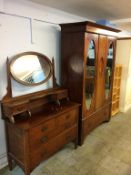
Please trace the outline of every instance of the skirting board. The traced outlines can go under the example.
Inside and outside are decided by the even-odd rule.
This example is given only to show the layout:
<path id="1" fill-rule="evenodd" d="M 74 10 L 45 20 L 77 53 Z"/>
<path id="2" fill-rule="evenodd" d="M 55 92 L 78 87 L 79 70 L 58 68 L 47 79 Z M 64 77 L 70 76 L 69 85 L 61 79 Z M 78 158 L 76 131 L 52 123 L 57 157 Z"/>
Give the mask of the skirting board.
<path id="1" fill-rule="evenodd" d="M 131 104 L 129 105 L 128 105 L 124 107 L 120 107 L 120 112 L 126 113 L 127 111 L 131 109 Z"/>
<path id="2" fill-rule="evenodd" d="M 0 169 L 1 169 L 8 165 L 7 158 L 7 154 L 5 153 L 3 154 L 1 154 L 0 157 Z"/>

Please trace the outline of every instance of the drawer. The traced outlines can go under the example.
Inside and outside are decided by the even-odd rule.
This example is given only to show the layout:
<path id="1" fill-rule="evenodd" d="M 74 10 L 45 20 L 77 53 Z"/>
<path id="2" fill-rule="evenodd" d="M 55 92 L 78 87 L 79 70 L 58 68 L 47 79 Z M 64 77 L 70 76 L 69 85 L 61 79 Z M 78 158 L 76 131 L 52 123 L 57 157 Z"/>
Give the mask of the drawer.
<path id="1" fill-rule="evenodd" d="M 75 109 L 62 115 L 57 118 L 57 125 L 59 132 L 62 131 L 66 129 L 68 129 L 73 126 L 73 125 L 77 123 L 78 112 L 79 111 Z"/>
<path id="2" fill-rule="evenodd" d="M 76 121 L 78 114 L 78 110 L 75 109 L 62 115 L 57 118 L 57 121 L 59 125 L 63 124 L 64 122 L 68 122 L 69 121 L 73 123 L 73 124 L 77 122 Z"/>
<path id="3" fill-rule="evenodd" d="M 34 148 L 32 149 L 36 148 L 42 144 L 46 143 L 50 138 L 55 136 L 56 134 L 56 121 L 57 120 L 54 119 L 50 120 L 35 127 L 30 129 L 29 133 L 30 137 L 30 144 L 31 148 Z"/>
<path id="4" fill-rule="evenodd" d="M 42 123 L 39 125 L 35 127 L 31 128 L 30 132 L 30 136 L 33 138 L 42 136 L 42 135 L 51 131 L 55 129 L 56 127 L 56 123 L 55 119 L 52 119 L 46 122 Z"/>
<path id="5" fill-rule="evenodd" d="M 103 122 L 103 111 L 101 110 L 92 115 L 88 117 L 84 120 L 83 121 L 84 131 L 84 135 L 88 134 L 88 133 L 98 126 L 99 124 Z"/>
<path id="6" fill-rule="evenodd" d="M 77 125 L 74 126 L 67 131 L 65 135 L 65 142 L 67 143 L 75 140 L 76 138 L 77 140 L 77 132 L 78 134 L 77 129 Z"/>
<path id="7" fill-rule="evenodd" d="M 55 142 L 56 142 L 56 145 L 55 145 L 57 149 L 57 150 L 64 146 L 66 144 L 70 142 L 75 140 L 76 138 L 77 140 L 77 127 L 75 124 L 73 127 L 67 130 L 61 134 L 57 136 L 57 138 Z"/>
<path id="8" fill-rule="evenodd" d="M 108 120 L 110 115 L 110 107 L 108 106 L 106 107 L 105 107 L 98 111 L 94 114 L 90 116 L 89 116 L 83 120 L 83 124 L 84 128 L 83 127 L 84 131 L 84 135 L 88 134 L 88 133 L 98 126 L 100 124 L 103 122 Z"/>
<path id="9" fill-rule="evenodd" d="M 84 135 L 88 134 L 91 130 L 92 131 L 95 126 L 95 121 L 93 117 L 90 117 L 83 120 L 83 125 Z"/>
<path id="10" fill-rule="evenodd" d="M 59 135 L 62 132 L 69 129 L 70 128 L 75 124 L 77 124 L 78 110 L 79 109 L 75 109 L 71 111 L 64 114 L 60 115 L 59 116 L 44 123 L 31 129 L 30 132 L 30 146 L 32 150 L 37 148 L 37 147 L 42 145 L 48 142 L 51 138 L 57 136 L 55 135 Z"/>
<path id="11" fill-rule="evenodd" d="M 17 105 L 17 106 L 12 108 L 12 111 L 13 115 L 16 114 L 18 114 L 25 111 L 29 110 L 28 105 L 29 104 L 20 104 L 22 105 Z"/>
<path id="12" fill-rule="evenodd" d="M 31 151 L 30 153 L 31 165 L 32 169 L 40 163 L 40 162 L 53 154 L 63 147 L 65 144 L 70 142 L 71 141 L 75 141 L 73 140 L 77 139 L 77 127 L 75 124 L 73 127 L 66 131 L 62 133 L 51 139 L 43 145 L 42 145 L 38 147 L 37 148 L 37 149 Z"/>

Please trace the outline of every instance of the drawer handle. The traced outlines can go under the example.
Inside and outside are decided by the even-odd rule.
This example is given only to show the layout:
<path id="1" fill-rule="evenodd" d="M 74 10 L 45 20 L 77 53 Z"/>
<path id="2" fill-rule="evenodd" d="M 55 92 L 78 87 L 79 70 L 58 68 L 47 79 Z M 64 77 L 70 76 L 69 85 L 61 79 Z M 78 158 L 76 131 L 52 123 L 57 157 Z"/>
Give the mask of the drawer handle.
<path id="1" fill-rule="evenodd" d="M 65 123 L 65 128 L 67 129 L 71 127 L 71 123 Z"/>
<path id="2" fill-rule="evenodd" d="M 41 131 L 44 132 L 48 129 L 48 127 L 45 127 L 41 128 Z"/>
<path id="3" fill-rule="evenodd" d="M 45 143 L 48 139 L 47 137 L 43 136 L 40 140 L 41 143 Z"/>

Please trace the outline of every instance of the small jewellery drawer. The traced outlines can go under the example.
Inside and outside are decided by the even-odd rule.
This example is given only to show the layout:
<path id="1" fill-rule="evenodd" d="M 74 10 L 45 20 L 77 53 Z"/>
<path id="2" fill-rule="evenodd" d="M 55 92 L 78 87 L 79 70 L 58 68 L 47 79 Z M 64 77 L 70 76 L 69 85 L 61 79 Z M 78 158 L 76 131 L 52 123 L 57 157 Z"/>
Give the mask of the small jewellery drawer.
<path id="1" fill-rule="evenodd" d="M 17 104 L 13 103 L 9 105 L 8 102 L 3 108 L 3 112 L 4 110 L 5 115 L 9 116 L 18 114 L 29 110 L 29 106 L 28 103 L 24 102 L 26 103 Z"/>
<path id="2" fill-rule="evenodd" d="M 12 110 L 14 111 L 12 111 L 14 116 L 14 114 L 18 114 L 22 112 L 30 110 L 29 109 L 28 104 L 23 104 L 19 105 L 15 107 L 14 106 Z"/>

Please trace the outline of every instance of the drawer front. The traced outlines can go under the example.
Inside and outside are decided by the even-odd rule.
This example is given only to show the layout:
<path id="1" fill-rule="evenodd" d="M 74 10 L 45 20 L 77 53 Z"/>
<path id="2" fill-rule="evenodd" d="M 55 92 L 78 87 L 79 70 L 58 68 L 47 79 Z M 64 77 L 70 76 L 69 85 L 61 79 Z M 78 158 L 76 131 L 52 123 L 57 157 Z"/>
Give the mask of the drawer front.
<path id="1" fill-rule="evenodd" d="M 73 110 L 57 117 L 46 122 L 45 123 L 35 127 L 30 130 L 30 144 L 31 150 L 36 149 L 40 146 L 47 143 L 50 139 L 60 134 L 60 133 L 65 131 L 72 127 L 72 126 L 77 124 L 78 109 L 74 109 L 76 110 Z"/>
<path id="2" fill-rule="evenodd" d="M 88 133 L 98 126 L 100 124 L 103 122 L 108 120 L 110 116 L 110 109 L 109 105 L 105 107 L 98 111 L 94 114 L 88 117 L 84 120 L 83 121 L 84 131 L 84 135 L 88 134 Z"/>
<path id="3" fill-rule="evenodd" d="M 76 109 L 73 110 L 62 115 L 58 117 L 56 121 L 57 121 L 57 128 L 58 132 L 60 132 L 70 128 L 75 124 L 77 123 L 78 114 L 78 110 Z"/>
<path id="4" fill-rule="evenodd" d="M 75 140 L 76 138 L 77 140 L 77 125 L 75 125 L 75 126 L 68 130 L 65 135 L 65 142 L 67 143 Z"/>
<path id="5" fill-rule="evenodd" d="M 75 124 L 73 127 L 67 130 L 61 134 L 56 137 L 56 138 L 51 140 L 48 144 L 47 146 L 48 146 L 49 155 L 53 154 L 54 153 L 60 149 L 66 144 L 70 142 L 75 140 L 77 137 L 77 127 Z"/>
<path id="6" fill-rule="evenodd" d="M 85 119 L 83 122 L 84 124 L 83 123 L 84 127 L 84 135 L 88 134 L 88 133 L 98 126 L 99 124 L 103 122 L 103 111 L 101 110 L 99 111 Z"/>
<path id="7" fill-rule="evenodd" d="M 88 118 L 84 120 L 83 121 L 83 125 L 84 135 L 88 134 L 91 130 L 92 131 L 95 126 L 94 127 L 95 123 L 94 118 Z"/>
<path id="8" fill-rule="evenodd" d="M 12 113 L 14 114 L 18 114 L 22 112 L 27 111 L 29 109 L 28 104 L 20 104 L 22 105 L 17 105 L 17 106 L 12 108 Z"/>
<path id="9" fill-rule="evenodd" d="M 30 130 L 30 145 L 32 149 L 36 148 L 42 144 L 46 143 L 50 138 L 56 135 L 55 133 L 56 127 L 56 121 L 57 120 L 53 119 L 48 121 L 44 123 L 42 123 L 42 124 L 31 129 Z"/>
<path id="10" fill-rule="evenodd" d="M 69 141 L 74 141 L 77 137 L 77 127 L 75 124 L 72 128 L 67 130 L 61 134 L 51 139 L 46 143 L 45 144 L 40 146 L 35 150 L 34 150 L 30 153 L 31 165 L 31 169 L 34 169 L 42 160 L 46 160 L 45 159 L 53 154 L 63 147 L 65 144 L 71 142 Z"/>

